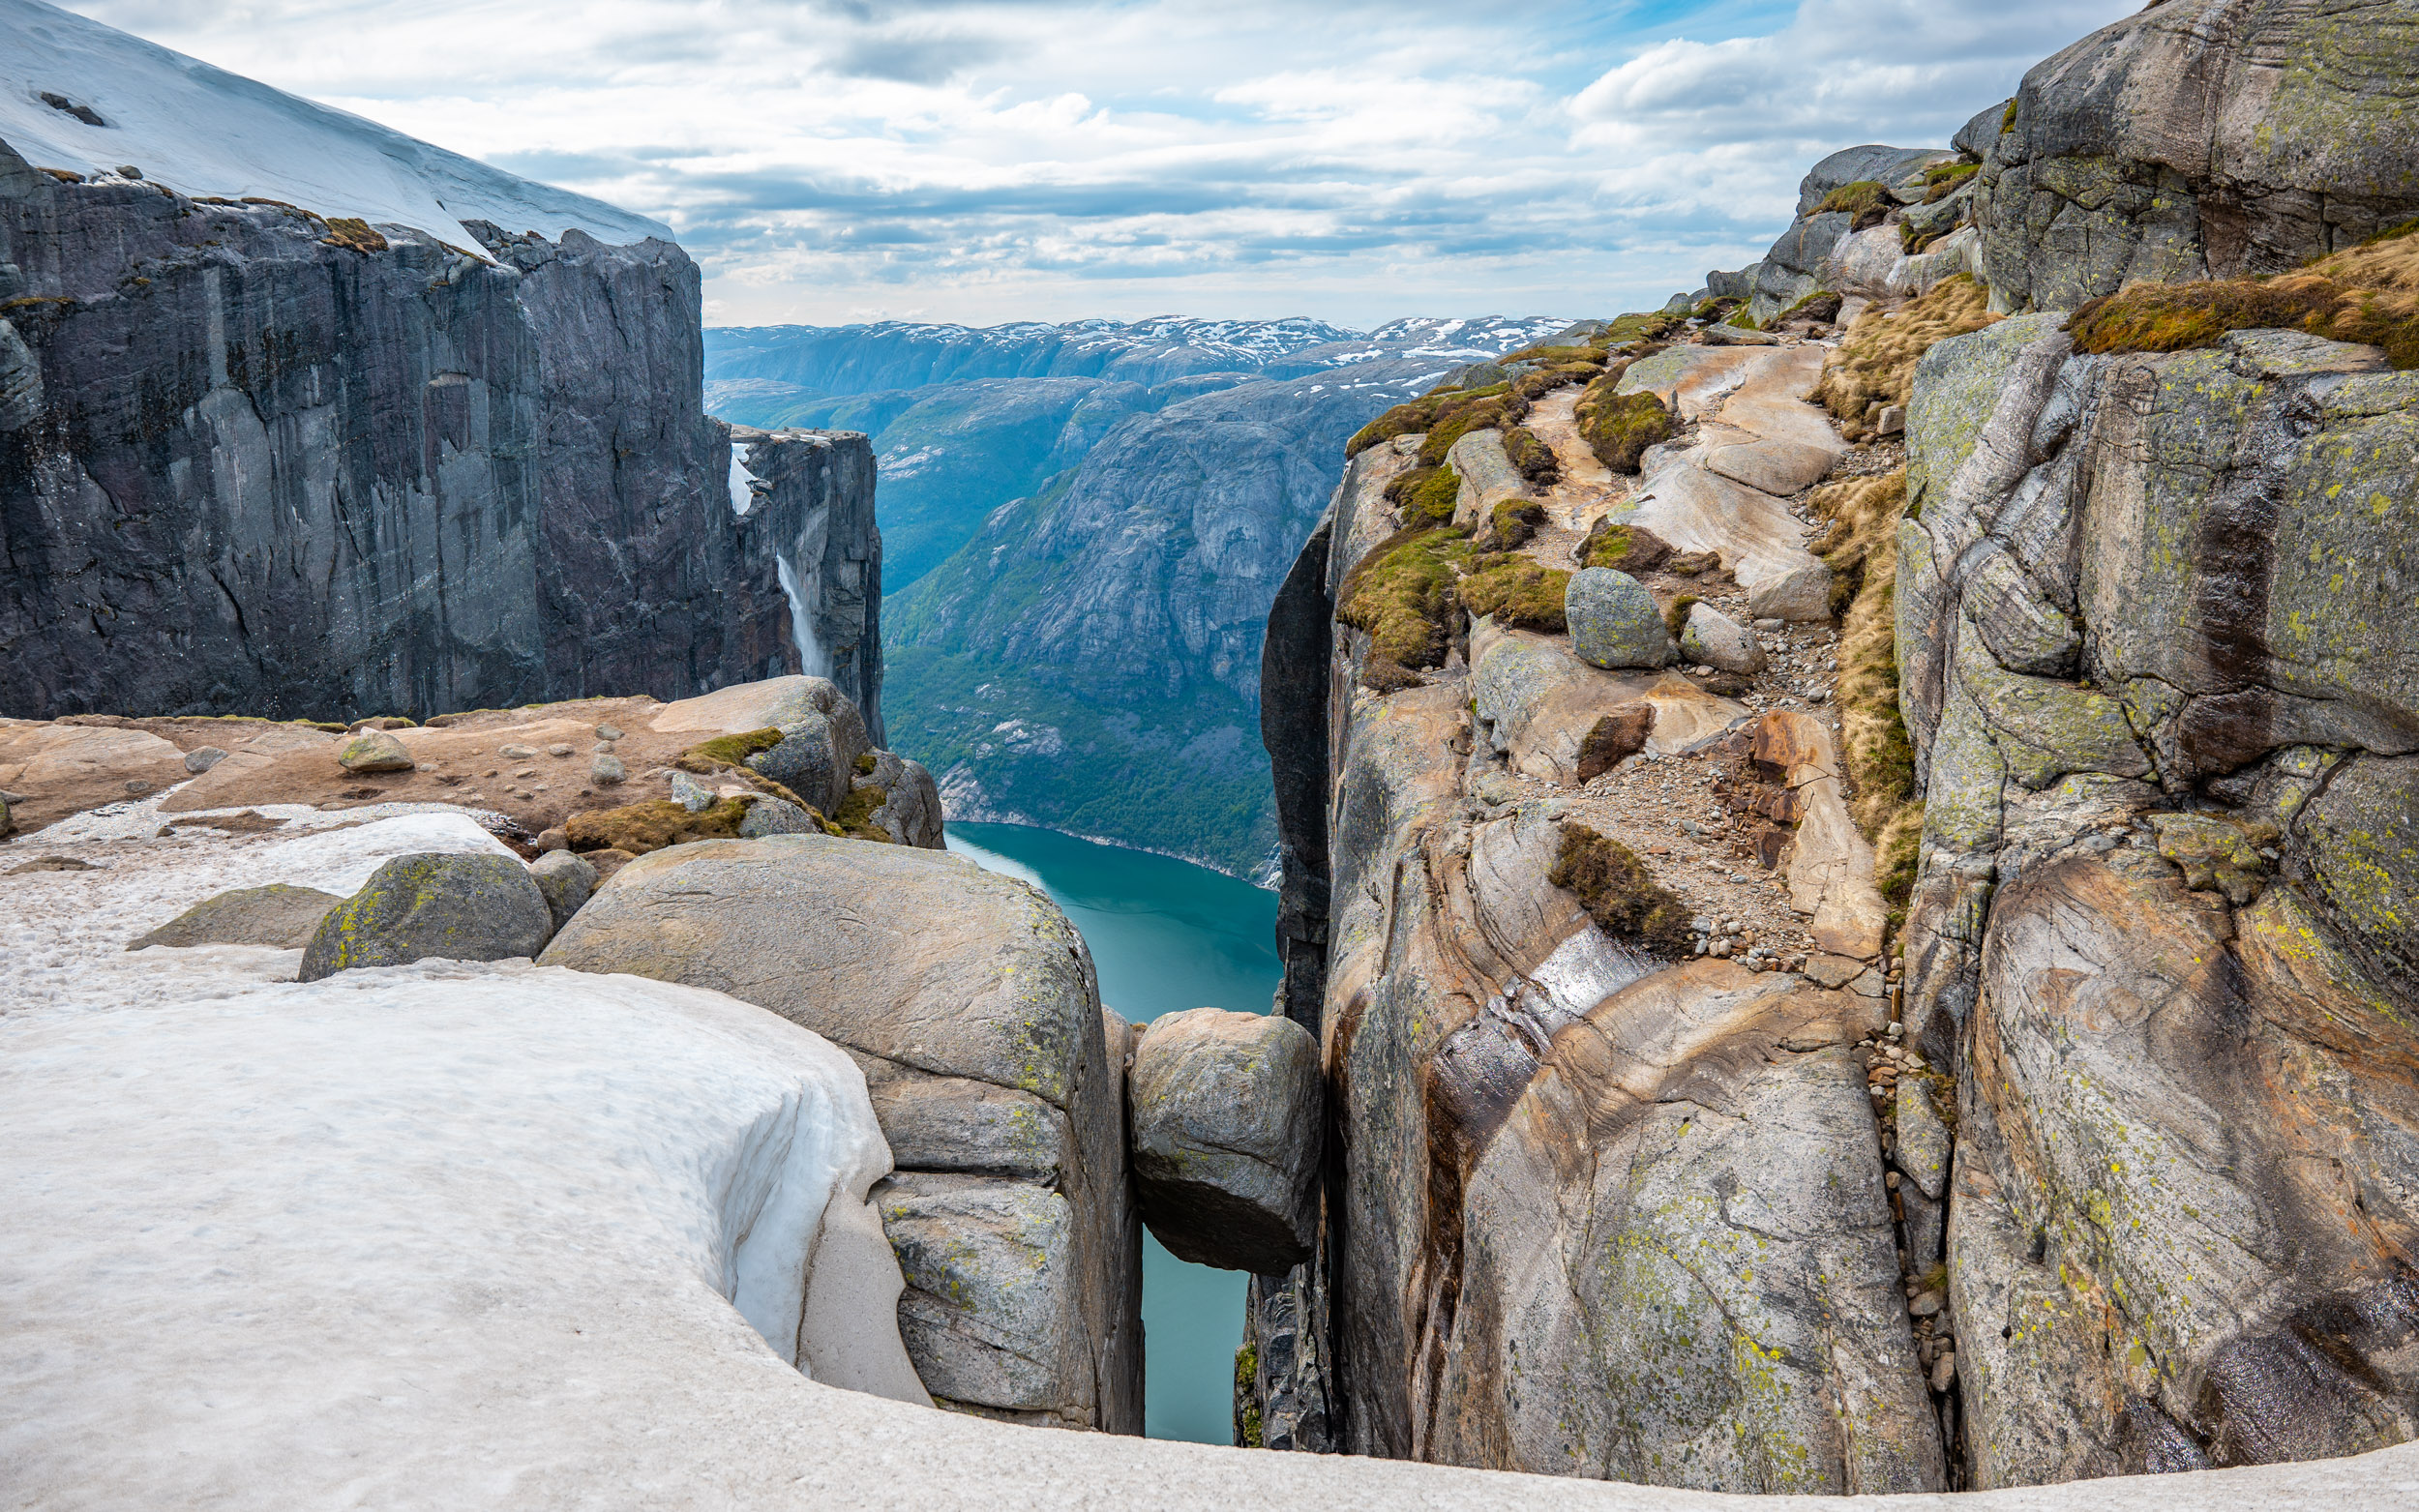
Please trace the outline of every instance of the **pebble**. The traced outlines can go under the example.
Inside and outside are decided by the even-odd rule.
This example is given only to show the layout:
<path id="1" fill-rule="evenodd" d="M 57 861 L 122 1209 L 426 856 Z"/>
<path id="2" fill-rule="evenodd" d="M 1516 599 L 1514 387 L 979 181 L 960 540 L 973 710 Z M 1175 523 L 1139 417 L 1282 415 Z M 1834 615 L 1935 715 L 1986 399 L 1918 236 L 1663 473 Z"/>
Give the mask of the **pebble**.
<path id="1" fill-rule="evenodd" d="M 597 725 L 594 733 L 599 740 L 611 742 L 622 738 L 622 733 L 618 728 L 609 725 Z"/>

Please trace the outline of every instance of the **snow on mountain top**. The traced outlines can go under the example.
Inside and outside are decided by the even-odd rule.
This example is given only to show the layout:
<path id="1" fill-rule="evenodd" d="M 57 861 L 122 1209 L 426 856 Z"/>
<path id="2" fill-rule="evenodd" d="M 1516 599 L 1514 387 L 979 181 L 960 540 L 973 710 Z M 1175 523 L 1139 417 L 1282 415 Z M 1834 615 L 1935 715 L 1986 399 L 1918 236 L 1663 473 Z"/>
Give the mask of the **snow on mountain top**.
<path id="1" fill-rule="evenodd" d="M 468 252 L 481 246 L 461 221 L 483 218 L 514 232 L 535 230 L 553 240 L 574 226 L 610 244 L 673 238 L 668 226 L 597 200 L 523 179 L 358 117 L 272 88 L 36 0 L 0 0 L 0 137 L 31 164 L 98 175 L 131 164 L 148 179 L 191 195 L 277 199 L 318 214 L 409 226 Z"/>

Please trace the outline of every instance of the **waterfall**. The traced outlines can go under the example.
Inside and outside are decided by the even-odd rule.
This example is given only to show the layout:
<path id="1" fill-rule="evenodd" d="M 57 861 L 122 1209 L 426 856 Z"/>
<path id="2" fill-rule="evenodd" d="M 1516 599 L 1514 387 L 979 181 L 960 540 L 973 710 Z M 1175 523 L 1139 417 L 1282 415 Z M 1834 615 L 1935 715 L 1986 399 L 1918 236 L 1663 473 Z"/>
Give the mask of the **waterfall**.
<path id="1" fill-rule="evenodd" d="M 778 580 L 791 606 L 793 639 L 800 656 L 800 670 L 807 675 L 827 677 L 832 673 L 829 657 L 814 635 L 810 619 L 798 580 L 786 555 L 775 554 Z"/>

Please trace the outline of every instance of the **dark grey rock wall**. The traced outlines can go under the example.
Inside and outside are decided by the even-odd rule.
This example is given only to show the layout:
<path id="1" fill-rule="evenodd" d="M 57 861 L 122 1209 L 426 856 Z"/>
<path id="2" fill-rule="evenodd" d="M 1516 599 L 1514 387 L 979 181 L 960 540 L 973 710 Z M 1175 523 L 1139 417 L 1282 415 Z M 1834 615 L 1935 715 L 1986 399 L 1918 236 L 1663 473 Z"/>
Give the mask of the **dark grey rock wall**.
<path id="1" fill-rule="evenodd" d="M 288 206 L 195 201 L 142 182 L 63 182 L 0 148 L 0 713 L 37 718 L 96 710 L 332 717 L 440 711 L 612 693 L 677 698 L 731 682 L 802 669 L 780 556 L 803 584 L 832 675 L 879 729 L 879 546 L 872 522 L 872 454 L 862 436 L 786 433 L 755 467 L 773 486 L 743 518 L 731 506 L 729 430 L 702 413 L 699 274 L 679 248 L 658 241 L 612 247 L 572 230 L 557 244 L 476 224 L 493 263 L 396 226 L 376 252 L 335 244 L 327 222 Z"/>

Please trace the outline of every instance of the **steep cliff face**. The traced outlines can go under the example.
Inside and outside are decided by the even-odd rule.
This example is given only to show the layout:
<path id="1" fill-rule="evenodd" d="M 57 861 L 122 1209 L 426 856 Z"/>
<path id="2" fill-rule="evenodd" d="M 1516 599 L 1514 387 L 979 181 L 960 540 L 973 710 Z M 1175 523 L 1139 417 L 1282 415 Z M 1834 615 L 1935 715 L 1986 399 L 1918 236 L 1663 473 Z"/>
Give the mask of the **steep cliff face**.
<path id="1" fill-rule="evenodd" d="M 1910 519 L 1900 527 L 1898 616 L 1909 725 L 1929 776 L 1923 867 L 1907 930 L 1910 1033 L 1961 1069 L 1948 1257 L 1964 1347 L 1978 1485 L 2357 1453 L 2419 1433 L 2419 1290 L 2411 1270 L 2419 1017 L 2409 908 L 2419 878 L 2419 689 L 2404 560 L 2419 523 L 2419 374 L 2390 371 L 2377 350 L 2272 330 L 2235 334 L 2215 350 L 2138 356 L 2076 356 L 2056 316 L 2026 316 L 1936 347 L 1926 361 L 1910 430 Z"/>
<path id="2" fill-rule="evenodd" d="M 330 716 L 462 708 L 645 689 L 669 697 L 802 666 L 780 561 L 799 579 L 828 578 L 819 667 L 870 707 L 878 689 L 878 550 L 871 521 L 871 456 L 861 437 L 804 444 L 818 460 L 762 468 L 780 480 L 762 507 L 734 513 L 728 432 L 699 409 L 698 275 L 678 249 L 658 241 L 613 248 L 571 229 L 559 245 L 481 225 L 493 262 L 399 227 L 346 246 L 323 220 L 281 206 L 200 202 L 143 182 L 67 183 L 9 156 L 0 193 L 0 261 L 10 265 L 5 339 L 19 378 L 0 440 L 9 574 L 0 611 L 0 703 L 22 715 L 116 709 Z"/>
<path id="3" fill-rule="evenodd" d="M 2360 1454 L 2418 1438 L 2418 1108 L 2419 678 L 2408 557 L 2419 524 L 2419 389 L 2408 246 L 2410 7 L 2228 7 L 2169 0 L 2060 54 L 1940 152 L 1852 148 L 1816 165 L 1792 230 L 1762 264 L 1511 365 L 1509 392 L 1439 393 L 1371 430 L 1271 616 L 1263 710 L 1285 828 L 1285 1011 L 1323 1034 L 1332 1124 L 1322 1251 L 1289 1276 L 1254 1281 L 1240 1408 L 1273 1444 L 1732 1490 L 1975 1489 Z M 1645 453 L 1569 439 L 1650 394 L 1661 401 Z M 1441 459 L 1461 474 L 1449 511 L 1425 482 Z M 1507 460 L 1542 445 L 1559 465 L 1516 477 Z M 1693 669 L 1664 674 L 1666 629 Z M 1744 588 L 1754 630 L 1724 619 Z"/>

